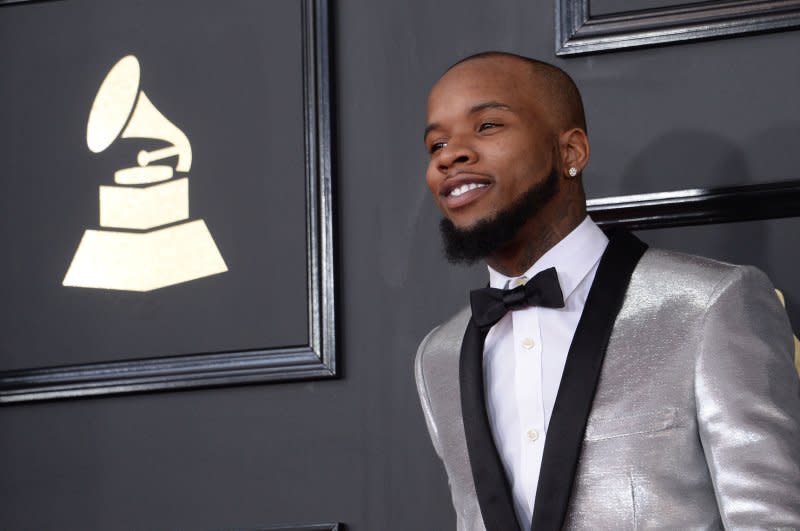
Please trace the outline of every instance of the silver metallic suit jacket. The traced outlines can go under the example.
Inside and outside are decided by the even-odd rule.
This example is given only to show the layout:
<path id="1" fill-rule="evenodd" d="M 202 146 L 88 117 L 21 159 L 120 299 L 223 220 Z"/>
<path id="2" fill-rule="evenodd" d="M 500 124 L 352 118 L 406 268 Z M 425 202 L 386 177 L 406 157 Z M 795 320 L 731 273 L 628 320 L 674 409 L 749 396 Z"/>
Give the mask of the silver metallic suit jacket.
<path id="1" fill-rule="evenodd" d="M 533 519 L 533 530 L 568 529 L 616 530 L 639 529 L 800 529 L 800 386 L 793 362 L 792 336 L 786 315 L 765 275 L 754 268 L 729 265 L 688 255 L 650 249 L 628 234 L 612 239 L 601 262 L 570 350 L 546 438 Z M 518 531 L 507 481 L 489 433 L 483 401 L 482 377 L 461 358 L 482 356 L 474 342 L 475 328 L 468 307 L 428 334 L 419 347 L 416 360 L 416 381 L 431 440 L 447 471 L 459 530 Z"/>

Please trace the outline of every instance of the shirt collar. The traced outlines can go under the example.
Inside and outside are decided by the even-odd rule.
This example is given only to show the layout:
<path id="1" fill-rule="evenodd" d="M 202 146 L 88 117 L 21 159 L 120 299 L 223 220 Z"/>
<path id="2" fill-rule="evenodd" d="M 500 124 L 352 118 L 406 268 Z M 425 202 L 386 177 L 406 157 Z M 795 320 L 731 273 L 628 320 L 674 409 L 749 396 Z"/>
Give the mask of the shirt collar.
<path id="1" fill-rule="evenodd" d="M 608 243 L 608 239 L 602 231 L 587 215 L 584 220 L 566 236 L 539 258 L 523 275 L 529 279 L 539 272 L 552 267 L 556 268 L 564 299 L 568 298 L 578 285 L 600 259 Z M 519 277 L 508 277 L 487 266 L 489 271 L 490 286 L 494 288 L 503 289 L 511 279 Z"/>

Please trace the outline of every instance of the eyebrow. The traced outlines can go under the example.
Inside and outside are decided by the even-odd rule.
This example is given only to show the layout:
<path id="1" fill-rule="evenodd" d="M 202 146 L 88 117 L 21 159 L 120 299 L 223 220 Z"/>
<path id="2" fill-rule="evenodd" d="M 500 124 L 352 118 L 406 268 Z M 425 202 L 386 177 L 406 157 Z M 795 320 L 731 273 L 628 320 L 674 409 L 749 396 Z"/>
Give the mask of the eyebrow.
<path id="1" fill-rule="evenodd" d="M 489 101 L 481 103 L 475 105 L 470 108 L 467 114 L 473 114 L 486 109 L 491 109 L 512 110 L 508 105 L 495 101 Z M 423 142 L 427 138 L 428 134 L 433 130 L 439 127 L 440 123 L 431 123 L 425 127 L 423 138 Z"/>
<path id="2" fill-rule="evenodd" d="M 470 108 L 469 114 L 473 114 L 480 111 L 490 108 L 494 109 L 511 110 L 511 109 L 508 105 L 495 101 L 490 101 L 478 104 Z"/>

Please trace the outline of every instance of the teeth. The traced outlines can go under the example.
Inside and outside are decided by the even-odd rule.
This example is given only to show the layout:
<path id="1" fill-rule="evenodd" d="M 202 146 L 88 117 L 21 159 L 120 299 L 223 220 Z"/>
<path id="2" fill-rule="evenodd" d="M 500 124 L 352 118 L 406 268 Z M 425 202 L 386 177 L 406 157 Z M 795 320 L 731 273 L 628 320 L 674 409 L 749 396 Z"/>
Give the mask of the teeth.
<path id="1" fill-rule="evenodd" d="M 449 193 L 449 196 L 454 197 L 458 197 L 469 191 L 474 189 L 486 187 L 488 185 L 481 183 L 468 183 L 470 184 L 465 184 L 454 189 Z"/>

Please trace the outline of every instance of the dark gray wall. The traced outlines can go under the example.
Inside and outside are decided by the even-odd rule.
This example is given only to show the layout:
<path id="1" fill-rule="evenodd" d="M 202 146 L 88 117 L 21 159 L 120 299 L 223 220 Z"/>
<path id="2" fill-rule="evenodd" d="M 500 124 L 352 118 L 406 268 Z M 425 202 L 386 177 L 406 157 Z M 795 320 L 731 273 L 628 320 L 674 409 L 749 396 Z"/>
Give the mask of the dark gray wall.
<path id="1" fill-rule="evenodd" d="M 249 528 L 284 523 L 343 521 L 350 531 L 453 529 L 454 521 L 445 477 L 429 443 L 415 393 L 411 366 L 416 345 L 429 328 L 466 302 L 467 289 L 484 281 L 483 268 L 453 269 L 440 257 L 436 215 L 424 185 L 425 154 L 421 141 L 426 91 L 446 66 L 460 56 L 486 49 L 509 50 L 556 62 L 570 72 L 584 91 L 594 155 L 585 176 L 590 197 L 793 178 L 800 135 L 800 64 L 795 60 L 800 34 L 791 32 L 559 60 L 554 58 L 552 2 L 454 0 L 408 1 L 342 0 L 334 7 L 337 157 L 338 262 L 340 343 L 343 377 L 336 381 L 253 386 L 0 407 L 0 529 L 193 529 Z M 692 229 L 672 229 L 643 235 L 654 242 L 762 265 L 787 292 L 790 306 L 800 304 L 800 290 L 791 265 L 797 263 L 797 219 Z"/>

